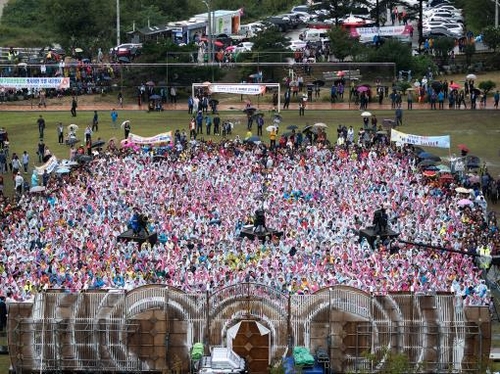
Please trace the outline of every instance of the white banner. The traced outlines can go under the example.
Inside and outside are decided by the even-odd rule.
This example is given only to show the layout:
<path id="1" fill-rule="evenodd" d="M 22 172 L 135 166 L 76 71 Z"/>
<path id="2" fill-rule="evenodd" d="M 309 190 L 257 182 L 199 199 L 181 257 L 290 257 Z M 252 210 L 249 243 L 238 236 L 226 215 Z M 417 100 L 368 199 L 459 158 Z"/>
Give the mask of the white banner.
<path id="1" fill-rule="evenodd" d="M 213 93 L 225 93 L 247 95 L 259 95 L 265 93 L 266 85 L 254 84 L 212 84 L 208 86 L 209 91 Z"/>
<path id="2" fill-rule="evenodd" d="M 170 132 L 166 132 L 164 133 L 158 134 L 152 137 L 144 137 L 134 134 L 130 133 L 127 140 L 132 143 L 134 144 L 143 145 L 155 144 L 164 143 L 170 143 L 172 139 L 172 133 Z"/>
<path id="3" fill-rule="evenodd" d="M 0 87 L 8 88 L 21 89 L 25 88 L 30 89 L 52 88 L 61 89 L 66 89 L 70 87 L 70 78 L 64 77 L 0 77 Z"/>
<path id="4" fill-rule="evenodd" d="M 58 165 L 58 162 L 56 156 L 52 156 L 46 163 L 41 166 L 37 167 L 35 167 L 38 175 L 43 175 L 45 170 L 49 173 L 50 173 L 56 169 Z"/>
<path id="5" fill-rule="evenodd" d="M 439 136 L 423 136 L 404 133 L 391 128 L 391 141 L 421 146 L 433 147 L 442 148 L 450 148 L 451 139 L 449 135 Z"/>

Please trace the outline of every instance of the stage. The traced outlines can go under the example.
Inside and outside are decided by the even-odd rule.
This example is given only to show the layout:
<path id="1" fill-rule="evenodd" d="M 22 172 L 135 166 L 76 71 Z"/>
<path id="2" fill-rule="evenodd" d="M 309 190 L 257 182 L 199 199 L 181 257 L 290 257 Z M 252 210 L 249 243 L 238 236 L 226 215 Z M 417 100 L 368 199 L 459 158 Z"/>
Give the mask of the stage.
<path id="1" fill-rule="evenodd" d="M 275 238 L 280 238 L 283 236 L 283 232 L 272 229 L 267 229 L 267 228 L 263 231 L 254 231 L 254 228 L 255 229 L 253 225 L 247 225 L 242 228 L 240 233 L 240 237 L 245 237 L 250 239 L 253 240 L 257 238 L 261 241 L 265 241 L 266 239 L 270 240 L 274 237 Z"/>
<path id="2" fill-rule="evenodd" d="M 156 232 L 148 233 L 144 232 L 144 230 L 140 230 L 142 231 L 137 235 L 135 235 L 132 229 L 131 229 L 124 232 L 118 236 L 118 240 L 123 241 L 130 241 L 137 242 L 140 246 L 145 242 L 147 241 L 152 245 L 156 244 L 158 237 Z"/>
<path id="3" fill-rule="evenodd" d="M 379 235 L 382 240 L 383 241 L 387 239 L 393 240 L 397 238 L 400 234 L 388 228 L 388 229 L 380 234 L 377 234 L 374 226 L 369 226 L 367 227 L 359 230 L 359 238 L 360 242 L 363 238 L 366 238 L 371 247 L 373 248 L 375 240 Z"/>

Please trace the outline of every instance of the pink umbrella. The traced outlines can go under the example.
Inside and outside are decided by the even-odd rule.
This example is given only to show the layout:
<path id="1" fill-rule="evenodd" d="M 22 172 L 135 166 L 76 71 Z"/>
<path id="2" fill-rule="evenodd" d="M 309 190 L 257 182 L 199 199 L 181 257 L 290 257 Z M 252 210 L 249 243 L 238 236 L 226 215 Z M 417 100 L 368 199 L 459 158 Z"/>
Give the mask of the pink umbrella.
<path id="1" fill-rule="evenodd" d="M 468 205 L 473 205 L 473 202 L 471 200 L 467 199 L 462 199 L 460 200 L 459 200 L 457 204 L 462 207 Z"/>
<path id="2" fill-rule="evenodd" d="M 339 77 L 343 77 L 345 76 L 345 72 L 341 70 L 337 72 L 337 76 Z"/>
<path id="3" fill-rule="evenodd" d="M 228 46 L 225 50 L 227 52 L 233 52 L 236 48 L 236 46 L 234 45 L 230 45 L 232 46 Z"/>
<path id="4" fill-rule="evenodd" d="M 449 85 L 449 88 L 454 89 L 460 89 L 460 85 L 456 83 L 453 83 Z"/>
<path id="5" fill-rule="evenodd" d="M 358 92 L 366 92 L 370 89 L 366 86 L 359 86 L 357 89 Z"/>

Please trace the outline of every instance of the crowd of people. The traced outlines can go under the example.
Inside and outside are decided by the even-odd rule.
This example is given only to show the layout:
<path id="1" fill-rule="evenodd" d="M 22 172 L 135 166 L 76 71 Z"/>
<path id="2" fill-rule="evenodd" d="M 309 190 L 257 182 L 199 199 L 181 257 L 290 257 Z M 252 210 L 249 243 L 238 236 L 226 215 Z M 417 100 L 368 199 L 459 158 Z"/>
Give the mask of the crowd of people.
<path id="1" fill-rule="evenodd" d="M 416 156 L 410 147 L 398 148 L 379 141 L 367 147 L 355 141 L 328 147 L 306 141 L 299 147 L 278 146 L 271 149 L 261 144 L 224 140 L 219 143 L 192 141 L 175 147 L 161 159 L 153 157 L 151 150 L 137 152 L 109 149 L 70 173 L 51 177 L 44 193 L 24 194 L 19 203 L 3 206 L 0 236 L 0 288 L 14 300 L 30 300 L 36 291 L 58 288 L 73 292 L 88 289 L 132 288 L 149 283 L 168 284 L 189 292 L 197 292 L 246 281 L 263 283 L 286 292 L 308 294 L 323 287 L 344 284 L 377 294 L 399 291 L 427 292 L 452 291 L 469 305 L 481 305 L 490 301 L 489 291 L 482 279 L 483 263 L 475 261 L 475 253 L 491 258 L 500 247 L 496 216 L 487 214 L 481 195 L 480 185 L 469 180 L 466 175 L 446 183 L 428 179 L 418 171 Z M 358 230 L 373 224 L 373 213 L 382 207 L 386 212 L 390 228 L 399 233 L 400 241 L 425 243 L 444 249 L 436 249 L 377 238 L 372 245 L 359 237 Z M 130 219 L 137 212 L 148 216 L 148 231 L 159 234 L 156 245 L 119 241 L 119 235 L 127 230 Z M 284 232 L 283 238 L 268 237 L 265 242 L 239 238 L 242 227 L 253 224 L 253 212 L 262 207 L 266 213 L 266 226 Z M 458 202 L 465 197 L 454 190 L 464 184 L 472 204 L 464 206 Z"/>

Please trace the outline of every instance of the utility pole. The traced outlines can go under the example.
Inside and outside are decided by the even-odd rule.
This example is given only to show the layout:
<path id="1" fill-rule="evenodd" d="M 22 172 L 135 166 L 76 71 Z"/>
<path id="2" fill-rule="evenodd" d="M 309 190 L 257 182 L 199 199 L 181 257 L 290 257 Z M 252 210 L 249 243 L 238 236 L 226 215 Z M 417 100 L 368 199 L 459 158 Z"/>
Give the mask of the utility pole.
<path id="1" fill-rule="evenodd" d="M 116 0 L 116 22 L 117 42 L 117 46 L 121 44 L 120 39 L 120 0 Z"/>
<path id="2" fill-rule="evenodd" d="M 209 1 L 203 0 L 202 2 L 206 5 L 207 9 L 207 18 L 208 28 L 207 32 L 208 48 L 208 61 L 210 64 L 213 60 L 212 51 L 213 47 L 212 40 L 212 18 L 211 9 Z"/>

